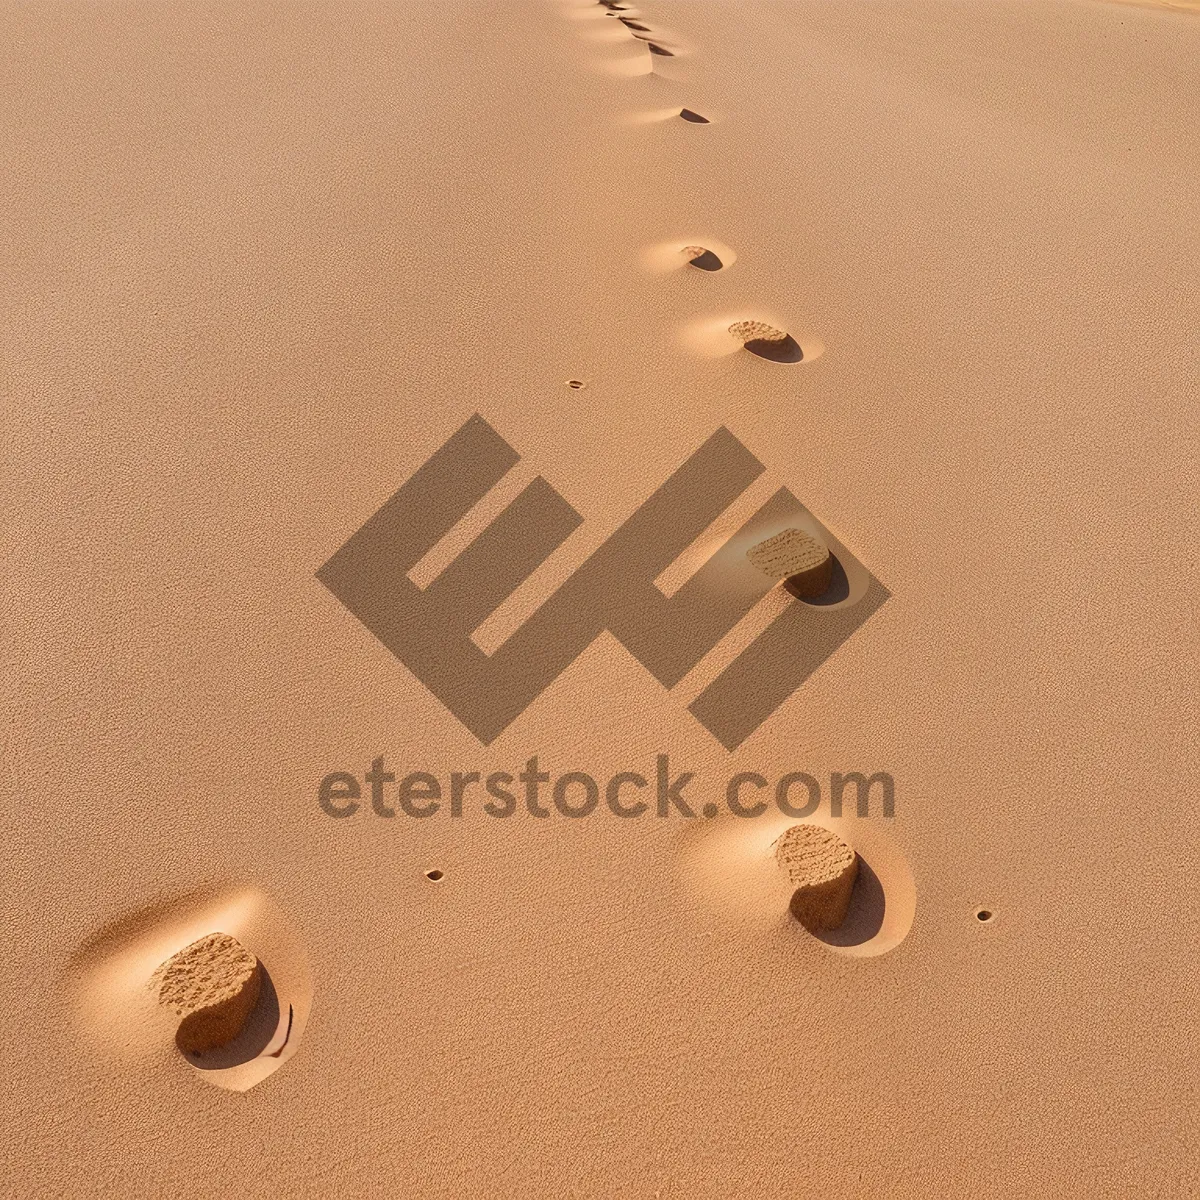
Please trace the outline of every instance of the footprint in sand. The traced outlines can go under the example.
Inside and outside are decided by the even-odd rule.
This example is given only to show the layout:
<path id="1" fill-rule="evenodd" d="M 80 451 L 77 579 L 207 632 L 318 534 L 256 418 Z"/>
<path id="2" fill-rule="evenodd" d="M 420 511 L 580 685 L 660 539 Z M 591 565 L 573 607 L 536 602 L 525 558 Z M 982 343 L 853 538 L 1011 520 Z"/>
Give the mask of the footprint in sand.
<path id="1" fill-rule="evenodd" d="M 666 274 L 676 271 L 694 269 L 699 272 L 710 273 L 726 270 L 736 261 L 737 255 L 733 249 L 705 231 L 695 231 L 689 240 L 678 240 L 650 245 L 642 250 L 641 259 L 645 268 L 655 274 Z"/>
<path id="2" fill-rule="evenodd" d="M 75 1019 L 101 1055 L 142 1058 L 148 1070 L 165 1069 L 168 1052 L 216 1087 L 244 1092 L 278 1069 L 296 1050 L 311 1011 L 312 987 L 304 947 L 277 906 L 257 888 L 211 888 L 139 910 L 101 929 L 74 957 L 63 980 L 74 1001 Z"/>
<path id="3" fill-rule="evenodd" d="M 872 957 L 894 948 L 908 933 L 915 913 L 916 893 L 909 866 L 897 849 L 864 819 L 842 818 L 789 826 L 775 843 L 775 860 L 789 887 L 796 887 L 788 903 L 789 917 L 821 943 L 856 957 Z M 804 859 L 796 856 L 798 846 Z"/>
<path id="4" fill-rule="evenodd" d="M 151 987 L 157 994 L 159 1003 L 173 1010 L 180 1019 L 175 1041 L 182 1052 L 199 1056 L 226 1046 L 242 1033 L 261 996 L 264 971 L 258 958 L 231 936 L 221 931 L 208 934 L 178 951 L 155 971 L 151 978 Z"/>
<path id="5" fill-rule="evenodd" d="M 786 332 L 782 322 L 769 314 L 761 314 L 734 309 L 689 320 L 678 327 L 678 340 L 692 352 L 706 358 L 720 358 L 739 354 L 744 349 L 757 357 L 786 364 L 813 363 L 825 353 L 825 346 L 820 340 L 807 334 L 793 336 Z M 730 261 L 721 255 L 727 268 Z M 703 244 L 698 237 L 695 242 Z"/>
<path id="6" fill-rule="evenodd" d="M 708 248 L 698 245 L 692 245 L 683 248 L 681 252 L 691 267 L 708 272 L 720 271 L 724 265 L 718 255 Z"/>
<path id="7" fill-rule="evenodd" d="M 761 358 L 780 363 L 798 363 L 804 358 L 802 349 L 791 335 L 764 322 L 752 320 L 734 322 L 728 328 L 729 334 L 742 343 L 744 349 Z"/>
<path id="8" fill-rule="evenodd" d="M 637 112 L 629 112 L 618 118 L 622 124 L 633 125 L 647 125 L 680 120 L 696 125 L 705 125 L 713 123 L 713 119 L 688 108 L 671 107 Z"/>
<path id="9" fill-rule="evenodd" d="M 810 932 L 818 935 L 840 929 L 845 924 L 861 866 L 857 852 L 831 830 L 815 824 L 799 823 L 788 828 L 775 842 L 776 861 L 795 889 L 789 905 L 790 913 Z"/>
<path id="10" fill-rule="evenodd" d="M 616 18 L 629 30 L 633 31 L 633 37 L 644 44 L 652 55 L 667 57 L 673 57 L 675 52 L 658 43 L 640 34 L 652 32 L 651 28 L 631 18 L 620 16 Z M 617 16 L 615 11 L 610 11 L 608 16 Z"/>
<path id="11" fill-rule="evenodd" d="M 876 817 L 831 816 L 827 794 L 820 799 L 815 813 L 798 821 L 769 804 L 761 816 L 746 819 L 727 815 L 706 821 L 689 823 L 682 831 L 681 871 L 710 920 L 728 920 L 731 930 L 757 929 L 763 937 L 774 936 L 818 945 L 834 953 L 859 958 L 875 957 L 895 949 L 911 931 L 917 904 L 916 885 L 907 858 L 889 831 Z M 761 796 L 771 801 L 773 788 L 746 788 L 745 804 Z M 786 799 L 799 806 L 809 793 L 797 785 Z M 847 793 L 847 810 L 852 812 L 852 791 Z"/>
<path id="12" fill-rule="evenodd" d="M 799 600 L 819 600 L 830 592 L 834 579 L 834 557 L 824 541 L 809 531 L 794 527 L 789 527 L 753 546 L 746 553 L 746 558 L 758 571 L 773 580 L 782 581 L 783 589 Z"/>

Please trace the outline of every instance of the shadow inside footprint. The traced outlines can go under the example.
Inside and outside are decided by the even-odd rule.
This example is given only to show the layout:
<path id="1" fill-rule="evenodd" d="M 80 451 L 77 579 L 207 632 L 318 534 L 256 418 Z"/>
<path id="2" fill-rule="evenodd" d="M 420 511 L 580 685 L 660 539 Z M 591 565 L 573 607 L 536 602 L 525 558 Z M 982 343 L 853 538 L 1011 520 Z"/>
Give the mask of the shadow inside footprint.
<path id="1" fill-rule="evenodd" d="M 242 1030 L 237 1037 L 225 1045 L 200 1053 L 192 1052 L 179 1048 L 190 1065 L 202 1070 L 220 1070 L 246 1063 L 262 1055 L 279 1033 L 281 1025 L 281 1012 L 279 999 L 273 981 L 263 965 L 259 997 Z M 291 1032 L 292 1008 L 288 1005 L 288 1028 L 283 1034 L 283 1043 L 274 1048 L 273 1054 L 277 1058 Z"/>
<path id="2" fill-rule="evenodd" d="M 618 17 L 618 20 L 627 27 L 633 30 L 644 32 L 651 32 L 650 27 L 644 25 L 630 18 L 624 17 Z"/>
<path id="3" fill-rule="evenodd" d="M 744 348 L 758 357 L 781 363 L 795 363 L 803 360 L 803 350 L 790 334 L 781 339 L 771 339 L 761 338 L 748 340 L 744 344 Z"/>
<path id="4" fill-rule="evenodd" d="M 712 251 L 705 248 L 701 253 L 689 258 L 689 265 L 698 269 L 711 272 L 721 270 L 724 265 L 719 257 Z"/>
<path id="5" fill-rule="evenodd" d="M 674 56 L 673 52 L 645 38 L 639 40 L 643 41 L 648 48 L 651 54 L 656 55 L 670 57 Z"/>
<path id="6" fill-rule="evenodd" d="M 831 578 L 828 589 L 816 596 L 798 598 L 804 603 L 815 606 L 828 606 L 840 603 L 848 598 L 850 594 L 850 583 L 844 568 L 836 556 L 831 554 Z"/>
<path id="7" fill-rule="evenodd" d="M 819 940 L 832 946 L 854 946 L 867 942 L 878 934 L 882 927 L 886 908 L 886 896 L 878 875 L 860 854 L 857 875 L 847 915 L 841 926 L 833 930 L 808 930 Z M 793 898 L 792 915 L 803 924 L 796 912 L 796 899 L 800 894 L 799 890 Z"/>
<path id="8" fill-rule="evenodd" d="M 709 119 L 687 108 L 683 108 L 678 115 L 686 121 L 693 123 L 704 124 L 710 123 Z"/>

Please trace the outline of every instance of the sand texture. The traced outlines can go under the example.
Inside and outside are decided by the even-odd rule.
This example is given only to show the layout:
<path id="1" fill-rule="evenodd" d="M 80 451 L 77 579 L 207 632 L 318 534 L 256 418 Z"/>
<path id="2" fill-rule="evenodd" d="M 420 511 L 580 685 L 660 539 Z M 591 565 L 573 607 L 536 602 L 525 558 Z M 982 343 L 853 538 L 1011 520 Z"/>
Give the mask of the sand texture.
<path id="1" fill-rule="evenodd" d="M 828 548 L 816 538 L 799 529 L 789 528 L 754 546 L 747 553 L 747 557 L 754 567 L 769 577 L 783 580 L 785 589 L 798 598 L 821 596 L 829 588 L 832 576 L 832 559 Z"/>
<path id="2" fill-rule="evenodd" d="M 1167 1198 L 1200 1196 L 1197 611 L 1200 180 L 1200 15 L 1172 5 L 1075 0 L 514 0 L 418 6 L 399 0 L 7 3 L 0 12 L 0 347 L 4 776 L 0 1193 L 17 1197 L 618 1197 Z M 150 985 L 162 964 L 219 930 L 260 963 L 259 997 L 237 1037 L 198 1056 L 179 1050 L 180 1015 Z M 858 858 L 845 920 L 814 934 L 796 919 L 775 842 L 805 823 L 832 831 Z M 745 555 L 789 527 L 819 538 L 833 558 L 827 592 L 796 600 Z M 783 335 L 733 336 L 744 321 Z"/>
<path id="3" fill-rule="evenodd" d="M 733 323 L 729 328 L 730 334 L 745 345 L 758 342 L 775 343 L 782 342 L 789 335 L 761 321 L 747 320 Z"/>
<path id="4" fill-rule="evenodd" d="M 184 1052 L 199 1054 L 227 1044 L 241 1032 L 260 994 L 261 970 L 258 960 L 233 937 L 219 932 L 207 935 L 179 951 L 161 967 L 154 978 L 160 1001 L 182 1018 L 176 1036 L 177 1043 Z"/>
<path id="5" fill-rule="evenodd" d="M 854 849 L 831 830 L 816 825 L 800 824 L 788 829 L 776 844 L 776 858 L 795 890 L 789 907 L 794 917 L 810 931 L 837 930 L 845 921 L 858 871 L 858 857 Z"/>

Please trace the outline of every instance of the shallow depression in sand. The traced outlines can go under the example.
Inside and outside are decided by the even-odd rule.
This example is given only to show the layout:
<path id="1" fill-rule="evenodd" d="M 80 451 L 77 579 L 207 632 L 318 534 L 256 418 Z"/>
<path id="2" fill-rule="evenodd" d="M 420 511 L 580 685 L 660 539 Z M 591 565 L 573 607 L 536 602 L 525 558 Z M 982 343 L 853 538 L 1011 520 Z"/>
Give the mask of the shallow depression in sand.
<path id="1" fill-rule="evenodd" d="M 743 348 L 756 356 L 770 361 L 782 363 L 795 363 L 804 360 L 801 346 L 789 333 L 765 322 L 756 320 L 742 320 L 731 324 L 728 329 L 729 335 L 742 344 Z"/>
<path id="2" fill-rule="evenodd" d="M 642 251 L 641 260 L 643 268 L 653 274 L 666 274 L 682 270 L 710 273 L 727 270 L 737 261 L 737 255 L 733 248 L 718 238 L 707 234 L 698 234 L 694 236 L 649 245 Z M 698 254 L 708 256 L 698 260 Z"/>
<path id="3" fill-rule="evenodd" d="M 690 267 L 709 272 L 714 272 L 723 269 L 724 263 L 717 253 L 704 245 L 690 245 L 682 249 L 681 253 Z"/>
<path id="4" fill-rule="evenodd" d="M 185 1063 L 208 1082 L 230 1091 L 246 1091 L 279 1068 L 297 1049 L 312 1006 L 312 986 L 305 948 L 284 914 L 265 893 L 254 887 L 227 886 L 207 889 L 149 905 L 106 925 L 77 952 L 64 975 L 64 985 L 71 996 L 74 1018 L 98 1054 L 139 1060 L 147 1070 L 171 1069 L 171 1063 Z M 197 1054 L 180 1037 L 180 1017 L 175 1008 L 162 1002 L 160 987 L 164 966 L 190 947 L 215 934 L 229 935 L 259 961 L 261 974 L 255 1003 L 234 1038 Z"/>
<path id="5" fill-rule="evenodd" d="M 853 816 L 853 791 L 850 787 L 842 817 L 830 816 L 827 795 L 816 813 L 800 819 L 782 814 L 772 804 L 760 818 L 741 818 L 726 814 L 711 821 L 692 821 L 684 830 L 680 861 L 686 880 L 704 908 L 718 920 L 723 914 L 744 928 L 760 928 L 765 938 L 774 930 L 849 957 L 871 958 L 894 950 L 907 936 L 914 921 L 917 899 L 916 885 L 908 860 L 882 818 Z M 789 828 L 805 822 L 831 831 L 858 853 L 858 872 L 845 920 L 839 928 L 815 933 L 807 931 L 793 915 L 791 909 L 795 888 L 776 858 L 777 843 Z M 802 803 L 803 789 L 794 803 Z"/>
<path id="6" fill-rule="evenodd" d="M 699 318 L 685 324 L 678 331 L 678 340 L 685 349 L 701 357 L 718 358 L 743 353 L 748 357 L 769 358 L 769 352 L 747 346 L 742 338 L 730 330 L 740 330 L 752 324 L 776 331 L 784 336 L 778 349 L 781 356 L 777 361 L 797 365 L 811 364 L 824 353 L 825 347 L 822 341 L 806 333 L 796 333 L 794 325 L 771 314 L 741 311 Z"/>
<path id="7" fill-rule="evenodd" d="M 779 610 L 784 603 L 795 603 L 832 611 L 851 607 L 866 597 L 872 585 L 872 576 L 845 544 L 798 499 L 791 508 L 768 519 L 755 522 L 747 528 L 742 528 L 740 518 L 731 527 L 721 522 L 720 527 L 706 532 L 681 553 L 654 581 L 669 596 L 715 555 L 727 546 L 738 566 L 748 565 L 747 554 L 757 543 L 779 535 L 789 528 L 798 528 L 826 546 L 832 559 L 831 581 L 828 590 L 819 596 L 802 598 L 764 597 L 762 603 L 769 603 Z M 771 592 L 783 590 L 780 583 Z M 731 575 L 730 586 L 736 586 Z"/>
<path id="8" fill-rule="evenodd" d="M 619 122 L 626 125 L 645 125 L 668 124 L 678 128 L 678 136 L 682 138 L 691 138 L 692 132 L 687 128 L 691 126 L 696 129 L 716 123 L 720 118 L 719 114 L 705 108 L 703 114 L 691 108 L 677 106 L 658 108 L 628 112 L 618 118 Z"/>

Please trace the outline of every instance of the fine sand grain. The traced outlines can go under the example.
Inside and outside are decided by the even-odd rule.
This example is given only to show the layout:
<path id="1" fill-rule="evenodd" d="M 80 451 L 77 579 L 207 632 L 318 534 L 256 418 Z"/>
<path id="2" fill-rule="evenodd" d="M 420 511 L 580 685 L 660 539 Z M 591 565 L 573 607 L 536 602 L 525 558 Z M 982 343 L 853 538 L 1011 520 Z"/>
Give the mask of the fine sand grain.
<path id="1" fill-rule="evenodd" d="M 1100 0 L 512 0 L 434 6 L 399 1 L 7 4 L 0 15 L 5 775 L 2 1192 L 16 1196 L 1183 1197 L 1197 1195 L 1196 398 L 1200 394 L 1200 17 L 1175 5 Z M 443 539 L 415 564 L 377 563 L 387 599 L 410 581 L 453 598 L 431 636 L 471 642 L 462 663 L 496 650 L 703 445 L 731 452 L 673 532 L 705 511 L 692 543 L 669 563 L 637 562 L 686 620 L 600 633 L 486 746 L 317 578 L 317 572 L 476 412 L 511 450 L 458 468 L 442 493 Z M 148 981 L 179 950 L 227 932 L 261 964 L 260 997 L 234 1040 L 201 1056 L 174 1044 L 179 1019 Z M 827 829 L 857 856 L 855 883 L 837 929 L 809 932 L 773 846 L 789 826 Z M 765 630 L 785 631 L 745 680 L 747 710 L 787 668 L 804 681 L 728 748 L 702 724 L 713 688 Z M 791 526 L 820 537 L 837 560 L 828 596 L 797 601 L 746 562 L 747 548 Z M 482 783 L 537 758 L 570 805 L 599 780 L 597 812 L 486 815 Z M 388 782 L 380 803 L 364 775 L 428 775 L 442 787 L 442 810 L 407 817 Z M 651 581 L 610 586 L 580 599 L 576 614 L 653 601 Z M 895 815 L 884 816 L 880 778 L 859 817 L 853 785 L 833 811 L 834 777 L 889 775 Z M 661 757 L 697 815 L 654 814 Z M 627 820 L 607 810 L 603 788 L 621 775 L 620 798 L 650 811 Z M 510 505 L 513 546 L 475 539 Z M 473 472 L 503 475 L 463 516 Z M 757 320 L 780 335 L 740 340 L 729 332 Z"/>

